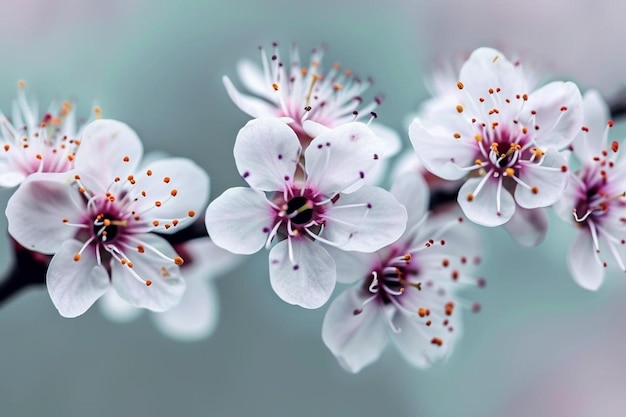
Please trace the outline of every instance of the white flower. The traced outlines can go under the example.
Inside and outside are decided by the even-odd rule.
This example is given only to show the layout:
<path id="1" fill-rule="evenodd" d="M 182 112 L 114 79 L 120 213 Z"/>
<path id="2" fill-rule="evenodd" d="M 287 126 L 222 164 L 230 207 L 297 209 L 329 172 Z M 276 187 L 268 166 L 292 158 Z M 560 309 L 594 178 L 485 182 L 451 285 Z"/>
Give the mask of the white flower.
<path id="1" fill-rule="evenodd" d="M 549 206 L 556 202 L 563 193 L 567 182 L 567 161 L 559 151 L 571 142 L 582 124 L 582 100 L 578 88 L 572 82 L 553 82 L 532 92 L 528 91 L 528 83 L 516 65 L 510 62 L 498 51 L 488 48 L 478 48 L 461 69 L 457 87 L 461 92 L 455 105 L 451 103 L 449 94 L 436 111 L 432 109 L 411 124 L 409 135 L 418 156 L 429 171 L 447 180 L 467 179 L 458 194 L 458 201 L 466 216 L 474 222 L 486 226 L 497 226 L 509 222 L 518 207 L 532 209 Z"/>
<path id="2" fill-rule="evenodd" d="M 227 272 L 236 266 L 243 258 L 219 248 L 212 243 L 209 238 L 197 238 L 175 246 L 176 251 L 185 258 L 185 262 L 181 267 L 181 271 L 186 283 L 186 289 L 179 304 L 167 311 L 163 312 L 150 314 L 155 326 L 165 335 L 175 340 L 187 342 L 202 340 L 210 336 L 214 331 L 217 325 L 219 317 L 219 298 L 214 284 L 213 279 Z M 112 320 L 120 322 L 132 320 L 138 316 L 142 311 L 129 304 L 117 295 L 115 291 L 108 291 L 100 300 L 98 304 L 105 316 Z"/>
<path id="3" fill-rule="evenodd" d="M 292 128 L 300 140 L 303 150 L 307 147 L 312 139 L 324 131 L 324 127 L 332 128 L 363 119 L 371 121 L 377 117 L 375 110 L 382 102 L 382 97 L 376 96 L 369 104 L 365 104 L 362 96 L 373 84 L 372 79 L 362 80 L 355 76 L 351 70 L 340 71 L 340 66 L 336 64 L 325 74 L 322 69 L 323 48 L 314 49 L 308 66 L 302 66 L 297 47 L 293 46 L 288 61 L 282 61 L 279 51 L 278 45 L 274 43 L 274 50 L 269 59 L 263 47 L 261 51 L 262 69 L 247 60 L 242 60 L 238 66 L 239 78 L 243 84 L 253 95 L 244 94 L 238 91 L 227 76 L 223 76 L 223 82 L 232 101 L 243 111 L 254 118 L 263 117 L 278 117 Z M 401 141 L 395 131 L 373 121 L 370 126 L 383 144 L 379 153 L 380 159 L 385 159 L 396 154 L 401 149 Z M 382 164 L 377 164 L 380 173 L 370 175 L 371 185 L 381 178 L 384 169 Z"/>
<path id="4" fill-rule="evenodd" d="M 276 118 L 260 118 L 251 121 L 238 133 L 234 149 L 235 160 L 239 172 L 252 188 L 232 187 L 211 203 L 206 211 L 206 225 L 210 236 L 217 245 L 235 253 L 250 254 L 270 245 L 275 239 L 280 241 L 270 250 L 270 281 L 275 292 L 286 302 L 308 308 L 318 308 L 327 301 L 334 288 L 336 276 L 335 263 L 322 244 L 334 246 L 351 251 L 374 251 L 398 238 L 404 230 L 407 211 L 385 190 L 372 186 L 362 186 L 364 180 L 375 163 L 380 144 L 369 129 L 362 123 L 348 123 L 316 137 L 304 153 L 305 165 L 301 164 L 302 148 L 293 130 Z M 303 172 L 304 178 L 296 178 L 296 172 Z"/>
<path id="5" fill-rule="evenodd" d="M 406 231 L 400 239 L 375 253 L 332 253 L 337 261 L 338 281 L 355 284 L 332 302 L 325 316 L 322 331 L 323 340 L 345 370 L 355 373 L 378 359 L 390 339 L 401 353 L 414 366 L 424 368 L 449 355 L 459 337 L 461 328 L 461 299 L 458 294 L 458 287 L 468 284 L 483 286 L 484 280 L 471 278 L 472 265 L 478 262 L 479 244 L 475 239 L 476 233 L 466 224 L 450 213 L 427 215 L 428 187 L 420 177 L 404 177 L 395 181 L 392 192 L 401 203 L 405 205 L 409 214 Z M 474 304 L 472 308 L 478 311 L 479 305 Z"/>
<path id="6" fill-rule="evenodd" d="M 184 281 L 180 278 L 179 266 L 183 261 L 166 240 L 150 232 L 172 233 L 186 226 L 192 221 L 196 211 L 204 206 L 208 192 L 208 178 L 205 172 L 191 161 L 183 158 L 174 158 L 155 161 L 138 171 L 143 146 L 133 130 L 124 124 L 111 120 L 99 120 L 87 125 L 81 138 L 81 145 L 75 156 L 75 169 L 64 173 L 36 173 L 26 179 L 8 202 L 6 211 L 10 234 L 27 249 L 47 254 L 54 254 L 47 271 L 46 284 L 53 303 L 64 317 L 74 317 L 83 313 L 112 285 L 121 297 L 131 304 L 157 311 L 169 309 L 178 303 L 184 290 Z"/>
<path id="7" fill-rule="evenodd" d="M 613 258 L 622 271 L 626 272 L 626 158 L 619 154 L 619 143 L 615 140 L 608 147 L 608 131 L 614 122 L 608 121 L 609 113 L 608 107 L 596 91 L 589 91 L 584 96 L 585 124 L 572 145 L 573 153 L 583 165 L 576 173 L 569 176 L 569 184 L 563 197 L 555 206 L 555 210 L 565 221 L 572 222 L 577 228 L 577 236 L 571 246 L 568 262 L 570 272 L 577 283 L 586 289 L 595 290 L 602 284 L 604 276 L 604 268 L 608 265 L 604 256 Z"/>
<path id="8" fill-rule="evenodd" d="M 77 126 L 76 117 L 72 104 L 66 100 L 59 106 L 53 104 L 41 118 L 37 115 L 37 111 L 27 101 L 24 90 L 25 82 L 20 82 L 16 101 L 13 105 L 12 122 L 0 112 L 0 187 L 13 187 L 20 184 L 28 175 L 38 172 L 64 172 L 73 168 L 75 154 L 80 142 L 79 137 L 82 129 Z"/>

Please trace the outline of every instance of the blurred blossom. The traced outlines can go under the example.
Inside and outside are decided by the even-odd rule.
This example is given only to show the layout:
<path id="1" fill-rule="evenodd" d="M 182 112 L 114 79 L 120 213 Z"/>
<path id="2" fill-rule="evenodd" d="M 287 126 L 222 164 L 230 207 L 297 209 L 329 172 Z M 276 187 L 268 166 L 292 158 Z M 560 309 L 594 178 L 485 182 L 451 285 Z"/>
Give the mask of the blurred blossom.
<path id="1" fill-rule="evenodd" d="M 584 101 L 585 116 L 583 127 L 572 144 L 573 153 L 582 165 L 578 172 L 569 175 L 569 185 L 563 197 L 555 206 L 557 213 L 566 221 L 577 226 L 577 236 L 571 246 L 568 262 L 570 272 L 578 284 L 590 290 L 596 290 L 602 284 L 608 261 L 614 262 L 622 271 L 626 272 L 626 234 L 623 229 L 626 222 L 626 159 L 619 151 L 619 142 L 613 141 L 609 144 L 609 132 L 614 123 L 609 120 L 609 108 L 596 91 L 592 90 L 585 94 Z"/>
<path id="2" fill-rule="evenodd" d="M 427 211 L 429 189 L 420 176 L 404 176 L 394 183 L 392 193 L 408 209 L 407 231 L 397 241 L 374 253 L 331 252 L 336 258 L 339 282 L 355 284 L 332 301 L 324 320 L 322 334 L 324 342 L 336 357 L 342 367 L 351 372 L 357 372 L 378 359 L 390 339 L 408 362 L 423 369 L 448 356 L 452 351 L 461 332 L 461 311 L 463 305 L 469 305 L 459 293 L 459 289 L 485 283 L 472 277 L 474 266 L 480 259 L 480 246 L 474 230 L 452 211 L 429 215 Z M 479 307 L 476 303 L 473 307 L 477 312 Z"/>
<path id="3" fill-rule="evenodd" d="M 166 312 L 149 314 L 155 325 L 164 335 L 179 341 L 189 342 L 201 340 L 211 336 L 217 325 L 219 317 L 219 298 L 214 284 L 213 279 L 230 271 L 242 261 L 243 257 L 235 255 L 218 247 L 211 242 L 209 238 L 197 238 L 175 246 L 176 251 L 185 259 L 185 263 L 181 266 L 181 273 L 186 282 L 186 290 L 179 304 Z M 113 291 L 108 291 L 101 299 L 99 306 L 104 315 L 114 321 L 122 322 L 129 321 L 137 317 L 143 311 L 129 304 Z"/>
<path id="4" fill-rule="evenodd" d="M 17 98 L 13 105 L 11 121 L 0 111 L 0 187 L 14 187 L 23 181 L 28 175 L 38 172 L 66 172 L 74 167 L 74 158 L 80 143 L 79 137 L 82 133 L 83 126 L 78 126 L 73 104 L 68 101 L 60 103 L 53 103 L 41 117 L 37 111 L 37 106 L 28 102 L 24 91 L 25 83 L 20 80 Z"/>
<path id="5" fill-rule="evenodd" d="M 424 41 L 423 45 L 429 49 L 429 54 L 436 59 L 441 59 L 442 51 L 448 55 L 470 50 L 483 45 L 494 45 L 506 51 L 516 50 L 525 62 L 529 59 L 543 62 L 548 70 L 560 78 L 572 78 L 586 88 L 598 88 L 606 94 L 612 94 L 625 85 L 624 70 L 626 66 L 626 55 L 616 52 L 622 50 L 623 27 L 623 17 L 626 13 L 626 4 L 609 0 L 590 1 L 586 0 L 525 1 L 522 6 L 516 1 L 481 0 L 470 2 L 447 0 L 436 2 L 412 2 L 404 5 L 407 12 L 413 14 L 419 24 Z"/>

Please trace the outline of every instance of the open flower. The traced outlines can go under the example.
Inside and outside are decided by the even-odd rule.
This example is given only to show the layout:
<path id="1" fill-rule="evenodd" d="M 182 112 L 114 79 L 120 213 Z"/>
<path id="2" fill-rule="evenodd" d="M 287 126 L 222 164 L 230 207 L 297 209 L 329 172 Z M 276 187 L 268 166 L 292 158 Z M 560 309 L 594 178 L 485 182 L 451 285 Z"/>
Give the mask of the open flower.
<path id="1" fill-rule="evenodd" d="M 572 145 L 573 153 L 582 164 L 581 168 L 569 177 L 569 185 L 563 197 L 555 206 L 556 212 L 566 221 L 571 222 L 577 227 L 578 233 L 571 247 L 568 259 L 568 267 L 575 281 L 585 289 L 596 290 L 603 283 L 604 269 L 608 264 L 605 253 L 617 263 L 621 270 L 626 271 L 626 158 L 619 154 L 619 142 L 613 141 L 608 146 L 608 133 L 613 122 L 608 120 L 609 112 L 607 105 L 596 91 L 589 91 L 584 96 L 585 123 Z"/>
<path id="2" fill-rule="evenodd" d="M 323 48 L 313 49 L 308 67 L 302 64 L 297 47 L 293 45 L 288 61 L 282 61 L 277 43 L 274 49 L 269 59 L 264 49 L 260 48 L 261 53 L 262 69 L 247 60 L 242 60 L 238 66 L 239 78 L 243 84 L 253 95 L 243 94 L 236 89 L 229 77 L 223 76 L 223 82 L 232 101 L 243 111 L 254 118 L 263 117 L 278 117 L 292 128 L 300 140 L 303 150 L 307 147 L 313 138 L 321 133 L 324 127 L 331 128 L 363 119 L 371 121 L 377 117 L 376 109 L 382 102 L 382 96 L 377 96 L 369 103 L 365 104 L 362 96 L 373 84 L 372 79 L 362 80 L 350 70 L 341 70 L 339 64 L 334 64 L 326 74 L 322 69 Z M 382 159 L 395 155 L 401 148 L 400 138 L 393 130 L 373 121 L 370 126 L 383 144 L 378 156 Z M 379 179 L 381 175 L 371 175 L 370 180 Z M 382 164 L 377 164 L 382 174 Z"/>
<path id="3" fill-rule="evenodd" d="M 188 225 L 206 202 L 208 191 L 208 178 L 205 172 L 190 160 L 179 158 L 157 160 L 138 170 L 143 147 L 135 132 L 122 123 L 111 120 L 98 120 L 87 126 L 81 138 L 82 143 L 75 157 L 75 169 L 64 173 L 36 173 L 27 178 L 9 201 L 6 210 L 10 234 L 27 249 L 53 255 L 47 272 L 46 284 L 53 303 L 64 317 L 74 317 L 84 313 L 112 284 L 119 295 L 131 304 L 157 311 L 167 310 L 179 302 L 185 287 L 178 267 L 184 262 L 166 240 L 150 232 L 172 233 Z"/>
<path id="4" fill-rule="evenodd" d="M 293 130 L 276 118 L 259 118 L 249 122 L 239 131 L 233 152 L 238 170 L 251 188 L 238 187 L 229 189 L 211 203 L 206 211 L 206 225 L 210 236 L 217 245 L 235 253 L 250 254 L 279 240 L 269 253 L 270 279 L 274 291 L 286 302 L 308 308 L 317 308 L 325 303 L 334 289 L 336 276 L 335 262 L 322 244 L 350 251 L 374 251 L 398 238 L 405 229 L 406 211 L 389 192 L 377 187 L 361 185 L 375 163 L 380 144 L 366 125 L 357 122 L 343 125 L 316 137 L 304 153 L 304 168 L 301 161 L 302 148 Z M 301 180 L 294 177 L 299 167 L 306 177 Z"/>
<path id="5" fill-rule="evenodd" d="M 73 168 L 75 154 L 80 142 L 79 138 L 81 129 L 77 124 L 75 114 L 72 103 L 65 101 L 60 105 L 52 105 L 43 116 L 39 117 L 36 111 L 27 101 L 24 90 L 25 83 L 20 81 L 16 102 L 13 104 L 12 123 L 5 115 L 0 112 L 0 187 L 13 187 L 21 183 L 28 175 L 38 172 L 64 172 Z"/>
<path id="6" fill-rule="evenodd" d="M 418 156 L 429 171 L 442 178 L 449 180 L 466 179 L 458 194 L 458 202 L 470 221 L 486 226 L 499 226 L 513 218 L 517 206 L 527 209 L 550 206 L 563 194 L 567 181 L 567 161 L 560 151 L 573 140 L 582 123 L 582 100 L 578 88 L 572 82 L 553 82 L 531 92 L 522 72 L 499 52 L 489 48 L 478 48 L 461 69 L 457 86 L 461 93 L 456 104 L 452 104 L 448 93 L 436 112 L 431 105 L 427 114 L 415 119 L 409 128 L 409 136 Z"/>
<path id="7" fill-rule="evenodd" d="M 239 264 L 243 258 L 215 246 L 208 237 L 194 239 L 175 246 L 176 251 L 185 258 L 185 262 L 181 267 L 181 271 L 186 283 L 186 289 L 179 304 L 164 312 L 149 314 L 156 327 L 165 335 L 175 340 L 189 342 L 205 339 L 213 333 L 217 325 L 219 317 L 219 298 L 214 284 L 213 279 L 226 273 Z M 98 304 L 105 316 L 112 320 L 120 322 L 130 321 L 138 316 L 143 310 L 134 307 L 126 302 L 114 291 L 108 291 L 100 300 Z"/>
<path id="8" fill-rule="evenodd" d="M 461 300 L 457 290 L 467 284 L 483 286 L 484 280 L 471 278 L 472 266 L 479 261 L 479 245 L 471 228 L 450 212 L 427 215 L 428 189 L 422 178 L 407 176 L 396 180 L 391 191 L 406 208 L 409 214 L 406 231 L 399 240 L 374 253 L 367 254 L 350 252 L 340 253 L 331 252 L 336 258 L 339 281 L 356 284 L 333 300 L 324 319 L 321 337 L 345 370 L 357 372 L 377 359 L 391 339 L 403 356 L 414 366 L 426 367 L 450 354 L 460 334 Z M 480 305 L 474 304 L 472 308 L 477 311 Z"/>

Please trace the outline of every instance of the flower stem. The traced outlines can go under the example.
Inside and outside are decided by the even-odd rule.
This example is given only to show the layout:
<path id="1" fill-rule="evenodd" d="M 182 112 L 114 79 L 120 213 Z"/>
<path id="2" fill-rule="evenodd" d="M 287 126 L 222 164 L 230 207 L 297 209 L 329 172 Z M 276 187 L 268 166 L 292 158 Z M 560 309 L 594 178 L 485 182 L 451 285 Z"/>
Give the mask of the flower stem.
<path id="1" fill-rule="evenodd" d="M 47 267 L 50 257 L 29 251 L 13 241 L 14 263 L 9 273 L 0 283 L 0 305 L 24 288 L 33 285 L 41 285 L 45 283 L 45 279 Z"/>

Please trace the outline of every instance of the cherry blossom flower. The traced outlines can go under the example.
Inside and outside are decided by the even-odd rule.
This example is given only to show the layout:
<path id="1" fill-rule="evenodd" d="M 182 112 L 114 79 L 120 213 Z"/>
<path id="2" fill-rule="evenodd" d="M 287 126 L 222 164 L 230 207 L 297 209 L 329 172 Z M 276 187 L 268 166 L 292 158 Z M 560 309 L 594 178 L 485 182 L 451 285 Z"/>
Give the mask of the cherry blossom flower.
<path id="1" fill-rule="evenodd" d="M 404 230 L 407 212 L 390 193 L 378 187 L 363 185 L 363 181 L 375 163 L 380 144 L 367 126 L 359 122 L 349 123 L 333 129 L 315 138 L 304 152 L 304 165 L 301 161 L 302 147 L 293 130 L 276 118 L 259 118 L 249 122 L 238 133 L 234 149 L 235 160 L 239 172 L 251 188 L 236 187 L 226 191 L 209 205 L 206 214 L 206 227 L 216 245 L 236 253 L 251 254 L 278 241 L 269 254 L 270 281 L 273 289 L 284 301 L 307 308 L 318 308 L 327 301 L 335 286 L 336 272 L 335 262 L 322 244 L 338 247 L 343 250 L 369 252 L 374 251 L 398 238 Z M 304 173 L 304 178 L 295 178 L 296 171 Z"/>
<path id="2" fill-rule="evenodd" d="M 409 128 L 409 136 L 418 156 L 429 171 L 442 178 L 449 180 L 466 179 L 458 194 L 458 201 L 466 216 L 475 223 L 486 226 L 499 226 L 511 220 L 517 207 L 528 209 L 550 206 L 563 194 L 567 181 L 567 160 L 559 151 L 570 144 L 582 124 L 582 99 L 576 85 L 570 82 L 553 82 L 529 93 L 529 83 L 517 65 L 509 61 L 498 51 L 488 48 L 480 48 L 473 52 L 468 61 L 462 66 L 457 84 L 459 95 L 455 105 L 451 104 L 449 93 L 435 112 L 431 105 L 428 113 L 415 119 Z"/>
<path id="3" fill-rule="evenodd" d="M 181 267 L 181 271 L 186 283 L 186 289 L 179 304 L 165 312 L 149 314 L 156 327 L 165 335 L 175 340 L 186 342 L 198 341 L 207 338 L 215 331 L 219 317 L 219 298 L 214 284 L 213 279 L 228 272 L 241 262 L 242 257 L 219 248 L 211 242 L 209 238 L 197 238 L 175 246 L 176 251 L 185 258 L 185 262 Z M 100 300 L 98 304 L 105 316 L 114 321 L 121 322 L 129 321 L 137 317 L 143 310 L 134 307 L 126 302 L 114 291 L 108 291 Z"/>
<path id="4" fill-rule="evenodd" d="M 484 280 L 471 278 L 473 265 L 479 262 L 479 243 L 469 224 L 450 212 L 428 215 L 428 189 L 422 178 L 405 176 L 395 181 L 391 191 L 406 208 L 409 214 L 406 231 L 400 239 L 376 252 L 367 254 L 350 252 L 334 253 L 338 269 L 338 281 L 355 284 L 332 301 L 324 319 L 322 331 L 323 340 L 344 369 L 355 373 L 377 360 L 390 339 L 408 362 L 417 367 L 424 368 L 449 355 L 459 337 L 461 328 L 461 307 L 465 302 L 459 294 L 459 288 L 484 284 Z M 473 303 L 472 309 L 477 312 L 481 306 Z"/>
<path id="5" fill-rule="evenodd" d="M 596 91 L 590 91 L 585 94 L 584 101 L 585 118 L 584 125 L 572 145 L 573 152 L 582 165 L 576 173 L 569 176 L 569 184 L 563 197 L 555 206 L 555 210 L 565 221 L 573 223 L 577 228 L 577 235 L 571 246 L 568 262 L 568 267 L 575 281 L 585 289 L 596 290 L 602 284 L 607 260 L 605 254 L 614 259 L 620 269 L 626 272 L 626 158 L 619 152 L 620 148 L 618 141 L 612 141 L 608 146 L 608 134 L 613 122 L 608 120 L 609 112 L 607 105 Z"/>
<path id="6" fill-rule="evenodd" d="M 38 172 L 64 172 L 73 168 L 75 154 L 80 142 L 79 138 L 81 129 L 77 124 L 76 117 L 72 103 L 65 101 L 60 105 L 52 105 L 42 117 L 38 116 L 35 108 L 27 101 L 24 90 L 25 83 L 20 80 L 17 99 L 13 106 L 12 123 L 4 114 L 0 113 L 0 187 L 13 187 L 19 185 L 28 175 Z"/>
<path id="7" fill-rule="evenodd" d="M 81 137 L 81 145 L 74 159 L 75 169 L 64 173 L 38 173 L 30 175 L 9 200 L 6 210 L 10 234 L 21 244 L 30 250 L 53 255 L 46 277 L 46 284 L 53 303 L 63 317 L 74 317 L 82 314 L 113 285 L 119 295 L 133 305 L 156 311 L 163 311 L 177 305 L 186 287 L 178 268 L 184 261 L 165 239 L 149 232 L 172 233 L 186 226 L 194 220 L 195 212 L 203 207 L 208 196 L 208 178 L 205 172 L 190 160 L 179 158 L 158 160 L 138 170 L 142 152 L 142 144 L 134 131 L 124 124 L 113 120 L 99 120 L 87 125 Z"/>
<path id="8" fill-rule="evenodd" d="M 371 121 L 377 117 L 376 109 L 382 102 L 382 96 L 377 96 L 369 103 L 365 103 L 362 95 L 374 84 L 371 79 L 361 80 L 350 70 L 342 71 L 339 64 L 334 64 L 327 73 L 321 71 L 324 48 L 313 49 L 308 67 L 302 64 L 297 46 L 292 47 L 288 61 L 282 61 L 277 43 L 269 59 L 264 48 L 260 47 L 261 55 L 262 69 L 248 60 L 242 60 L 238 65 L 239 77 L 244 86 L 252 95 L 243 94 L 237 90 L 229 77 L 223 76 L 223 82 L 232 101 L 243 111 L 253 117 L 278 117 L 290 126 L 300 139 L 301 145 L 305 149 L 314 137 L 320 134 L 323 127 L 332 128 L 364 118 Z M 370 127 L 384 144 L 378 156 L 383 160 L 396 154 L 401 149 L 401 141 L 394 130 L 373 121 Z M 367 182 L 374 184 L 382 177 L 385 167 L 379 163 L 377 167 L 376 175 L 371 175 Z"/>

